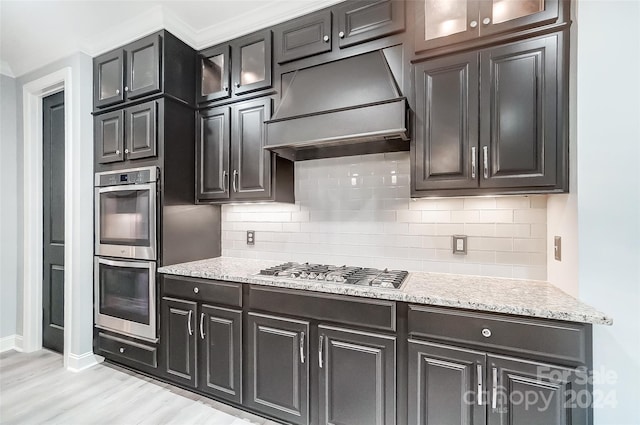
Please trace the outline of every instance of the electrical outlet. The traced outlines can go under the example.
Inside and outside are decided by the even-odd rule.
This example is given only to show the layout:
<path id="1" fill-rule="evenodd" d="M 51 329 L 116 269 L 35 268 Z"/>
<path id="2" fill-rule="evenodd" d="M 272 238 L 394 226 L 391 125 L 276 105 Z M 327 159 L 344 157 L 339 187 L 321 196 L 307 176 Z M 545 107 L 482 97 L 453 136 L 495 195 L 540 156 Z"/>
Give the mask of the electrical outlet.
<path id="1" fill-rule="evenodd" d="M 555 236 L 554 239 L 554 252 L 555 260 L 560 261 L 561 261 L 562 256 L 562 252 L 561 245 L 562 247 L 561 241 L 561 237 L 559 236 Z"/>
<path id="2" fill-rule="evenodd" d="M 246 241 L 247 245 L 255 245 L 255 231 L 253 230 L 248 230 L 246 234 Z"/>
<path id="3" fill-rule="evenodd" d="M 453 242 L 453 253 L 456 254 L 466 255 L 467 253 L 467 236 L 465 235 L 454 235 L 452 236 Z"/>

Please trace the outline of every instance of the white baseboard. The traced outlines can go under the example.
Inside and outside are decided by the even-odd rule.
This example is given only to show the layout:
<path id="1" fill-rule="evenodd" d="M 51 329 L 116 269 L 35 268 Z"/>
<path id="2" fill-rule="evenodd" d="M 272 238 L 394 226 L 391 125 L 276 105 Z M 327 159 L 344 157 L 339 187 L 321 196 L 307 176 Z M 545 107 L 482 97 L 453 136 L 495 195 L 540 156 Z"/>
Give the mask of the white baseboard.
<path id="1" fill-rule="evenodd" d="M 21 352 L 23 351 L 23 339 L 21 335 L 11 335 L 6 337 L 0 338 L 0 352 L 3 352 L 11 350 L 15 350 Z"/>
<path id="2" fill-rule="evenodd" d="M 67 370 L 74 372 L 79 372 L 92 366 L 100 363 L 99 359 L 95 356 L 93 352 L 89 352 L 79 355 L 69 353 L 68 358 Z"/>

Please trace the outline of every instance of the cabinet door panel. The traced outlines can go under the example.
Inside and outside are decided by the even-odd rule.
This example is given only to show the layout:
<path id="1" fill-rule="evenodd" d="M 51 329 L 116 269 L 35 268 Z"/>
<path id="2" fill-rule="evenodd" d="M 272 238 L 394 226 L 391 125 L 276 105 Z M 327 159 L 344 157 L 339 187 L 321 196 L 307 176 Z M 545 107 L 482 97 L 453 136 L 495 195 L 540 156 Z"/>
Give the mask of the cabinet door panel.
<path id="1" fill-rule="evenodd" d="M 485 35 L 508 31 L 519 28 L 545 24 L 556 21 L 559 15 L 559 0 L 527 0 L 513 1 L 491 0 L 482 2 L 481 3 L 479 19 L 480 34 Z"/>
<path id="2" fill-rule="evenodd" d="M 395 404 L 396 396 L 395 367 L 395 337 L 367 333 L 324 326 L 318 326 L 319 332 L 322 341 L 322 349 L 320 365 L 320 424 L 353 424 L 390 425 L 395 424 L 396 414 Z"/>
<path id="3" fill-rule="evenodd" d="M 487 382 L 492 384 L 488 416 L 490 424 L 501 425 L 536 424 L 573 425 L 589 423 L 587 419 L 588 412 L 586 407 L 580 407 L 581 400 L 584 404 L 585 396 L 589 394 L 585 383 L 587 375 L 574 369 L 506 357 L 490 355 L 487 358 L 489 370 Z M 493 405 L 493 397 L 497 398 L 494 409 Z M 496 390 L 492 390 L 495 382 Z"/>
<path id="4" fill-rule="evenodd" d="M 477 186 L 478 100 L 478 57 L 475 52 L 417 64 L 415 68 L 416 88 L 415 188 L 416 190 L 469 188 Z"/>
<path id="5" fill-rule="evenodd" d="M 161 39 L 159 35 L 153 35 L 140 40 L 126 47 L 127 57 L 127 77 L 126 84 L 128 89 L 127 94 L 127 99 L 133 99 L 156 92 L 161 91 L 160 82 L 160 55 Z"/>
<path id="6" fill-rule="evenodd" d="M 335 10 L 338 22 L 336 35 L 340 49 L 353 45 L 403 31 L 405 27 L 405 2 L 396 0 L 362 0 L 355 2 L 346 2 L 338 6 Z"/>
<path id="7" fill-rule="evenodd" d="M 124 111 L 121 110 L 95 116 L 94 121 L 94 137 L 97 159 L 98 163 L 108 163 L 122 161 L 124 158 Z"/>
<path id="8" fill-rule="evenodd" d="M 196 386 L 196 363 L 197 359 L 196 348 L 196 325 L 197 303 L 164 297 L 162 301 L 162 324 L 163 332 L 161 344 L 163 350 L 164 364 L 164 371 L 171 380 L 194 387 Z"/>
<path id="9" fill-rule="evenodd" d="M 124 101 L 124 50 L 120 49 L 101 56 L 94 59 L 93 67 L 94 81 L 94 106 L 99 108 L 119 103 Z"/>
<path id="10" fill-rule="evenodd" d="M 322 11 L 321 12 L 312 14 L 293 20 L 282 25 L 275 30 L 274 39 L 274 47 L 277 62 L 281 64 L 286 62 L 330 51 L 332 47 L 331 38 L 331 11 Z"/>
<path id="11" fill-rule="evenodd" d="M 478 399 L 478 393 L 482 394 L 487 390 L 482 387 L 485 377 L 485 353 L 415 340 L 409 340 L 409 401 L 409 423 L 419 425 L 438 425 L 442 424 L 453 425 L 485 425 L 485 398 Z"/>
<path id="12" fill-rule="evenodd" d="M 221 107 L 212 109 L 199 113 L 198 126 L 198 139 L 196 164 L 197 176 L 197 196 L 199 200 L 229 199 L 229 181 L 230 127 L 230 111 L 228 107 Z"/>
<path id="13" fill-rule="evenodd" d="M 231 43 L 232 55 L 232 72 L 233 94 L 238 95 L 271 87 L 272 83 L 272 37 L 271 30 L 267 30 L 236 40 Z"/>
<path id="14" fill-rule="evenodd" d="M 249 336 L 248 340 L 249 358 L 248 372 L 249 376 L 249 389 L 247 405 L 260 411 L 289 422 L 303 425 L 309 423 L 309 371 L 308 350 L 309 322 L 250 313 L 249 312 L 248 323 Z"/>
<path id="15" fill-rule="evenodd" d="M 267 98 L 237 104 L 232 107 L 232 159 L 233 171 L 231 177 L 234 192 L 232 196 L 235 199 L 245 199 L 266 198 L 270 196 L 271 184 L 271 152 L 264 149 L 266 142 L 264 121 L 271 118 L 271 99 Z"/>
<path id="16" fill-rule="evenodd" d="M 127 159 L 136 159 L 156 156 L 157 136 L 157 117 L 158 105 L 157 101 L 154 101 L 125 109 L 126 141 Z"/>
<path id="17" fill-rule="evenodd" d="M 199 103 L 227 98 L 231 96 L 230 83 L 230 49 L 229 45 L 224 45 L 205 50 L 199 55 L 198 78 L 198 84 L 199 90 L 196 95 Z"/>
<path id="18" fill-rule="evenodd" d="M 480 24 L 478 20 L 480 2 L 463 0 L 449 1 L 444 2 L 439 0 L 422 0 L 414 2 L 416 25 L 414 44 L 414 50 L 418 52 L 430 49 L 449 45 L 478 37 Z"/>
<path id="19" fill-rule="evenodd" d="M 240 311 L 210 306 L 202 304 L 200 320 L 200 347 L 201 361 L 199 365 L 201 389 L 208 393 L 241 404 L 241 366 L 242 356 L 241 349 L 242 339 L 241 335 L 242 312 Z"/>
<path id="20" fill-rule="evenodd" d="M 481 87 L 481 147 L 486 168 L 480 181 L 481 187 L 555 186 L 556 182 L 556 161 L 562 159 L 557 156 L 558 144 L 563 145 L 557 135 L 558 73 L 558 34 L 546 37 L 512 44 L 480 52 L 482 82 Z"/>

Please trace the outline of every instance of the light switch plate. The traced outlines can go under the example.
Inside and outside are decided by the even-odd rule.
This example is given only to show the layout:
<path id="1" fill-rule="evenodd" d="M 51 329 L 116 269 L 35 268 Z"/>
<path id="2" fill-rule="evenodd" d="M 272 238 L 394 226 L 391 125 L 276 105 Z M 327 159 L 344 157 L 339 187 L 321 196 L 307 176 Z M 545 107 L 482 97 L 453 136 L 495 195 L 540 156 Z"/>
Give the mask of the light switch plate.
<path id="1" fill-rule="evenodd" d="M 453 242 L 453 253 L 456 254 L 466 255 L 467 253 L 467 236 L 465 235 L 454 235 L 452 236 Z"/>
<path id="2" fill-rule="evenodd" d="M 554 254 L 555 260 L 560 261 L 561 261 L 562 256 L 561 241 L 561 237 L 559 236 L 555 236 L 554 239 Z"/>
<path id="3" fill-rule="evenodd" d="M 255 245 L 255 231 L 253 230 L 248 230 L 246 234 L 246 241 L 247 245 Z"/>

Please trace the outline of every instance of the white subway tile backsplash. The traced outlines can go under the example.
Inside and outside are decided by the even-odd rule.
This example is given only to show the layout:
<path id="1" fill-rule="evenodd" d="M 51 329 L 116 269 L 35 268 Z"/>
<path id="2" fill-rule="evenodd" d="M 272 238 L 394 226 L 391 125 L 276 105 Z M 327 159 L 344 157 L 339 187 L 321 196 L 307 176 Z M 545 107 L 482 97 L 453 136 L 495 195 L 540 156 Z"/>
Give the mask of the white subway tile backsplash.
<path id="1" fill-rule="evenodd" d="M 263 203 L 224 205 L 222 209 L 222 254 L 230 257 L 271 259 L 278 261 L 309 261 L 333 264 L 350 264 L 367 267 L 385 267 L 420 271 L 483 275 L 546 280 L 546 196 L 530 196 L 410 199 L 410 176 L 408 152 L 296 162 L 296 204 Z M 467 234 L 468 238 L 468 255 L 453 255 L 451 238 L 452 234 Z M 246 245 L 246 230 L 256 230 L 256 245 Z"/>

